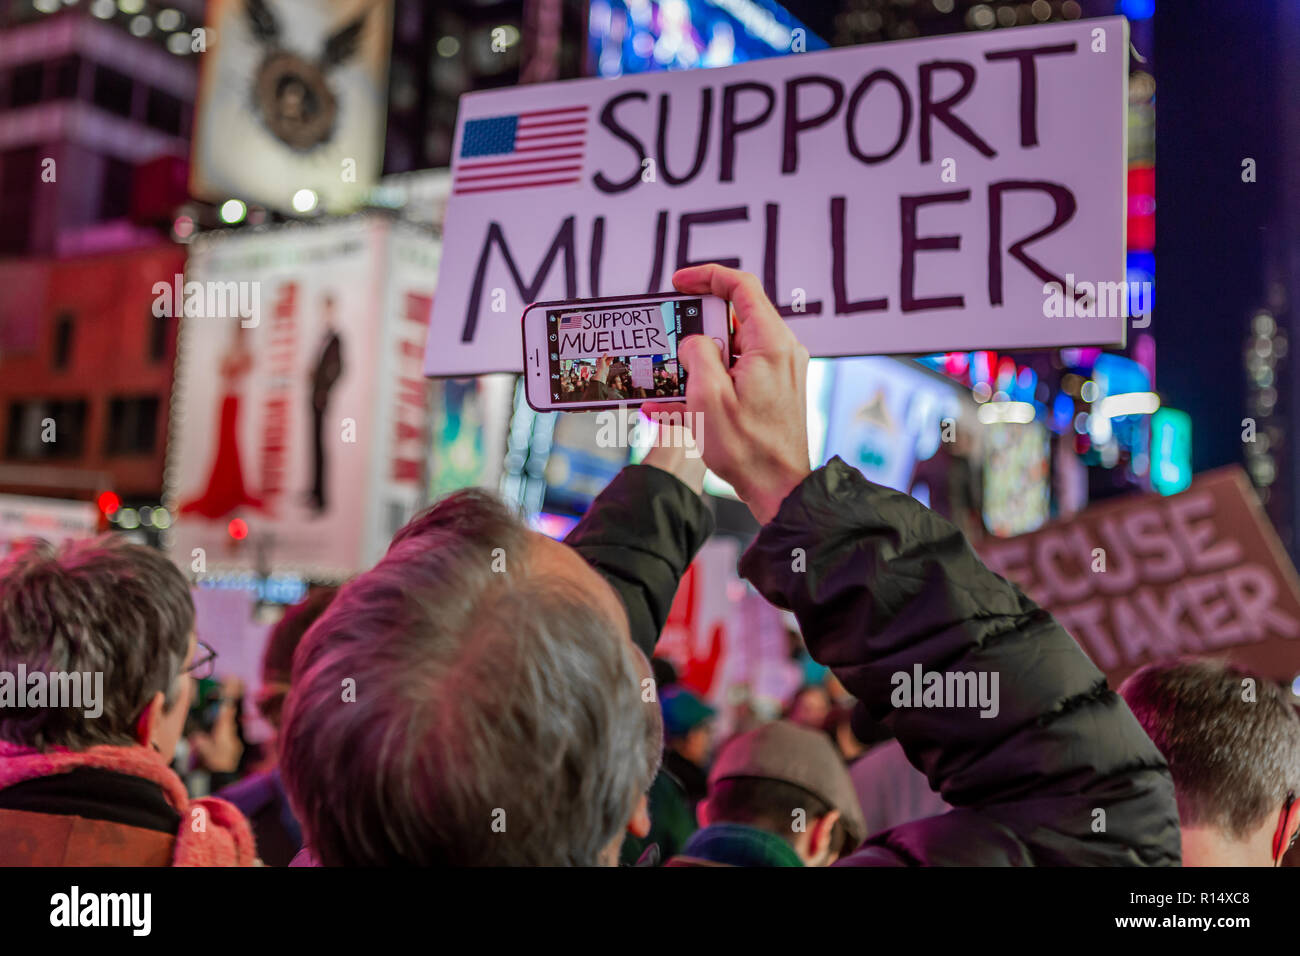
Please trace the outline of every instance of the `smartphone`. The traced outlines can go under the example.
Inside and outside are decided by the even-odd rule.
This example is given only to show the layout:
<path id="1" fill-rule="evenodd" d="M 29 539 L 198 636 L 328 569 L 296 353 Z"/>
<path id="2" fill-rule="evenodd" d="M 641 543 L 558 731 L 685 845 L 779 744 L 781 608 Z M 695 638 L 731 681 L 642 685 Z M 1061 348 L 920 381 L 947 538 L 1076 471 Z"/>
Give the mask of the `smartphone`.
<path id="1" fill-rule="evenodd" d="M 214 678 L 196 679 L 196 686 L 187 718 L 185 732 L 201 731 L 209 734 L 214 726 L 222 704 L 222 690 L 220 682 Z"/>
<path id="2" fill-rule="evenodd" d="M 731 339 L 729 304 L 717 296 L 673 293 L 667 294 L 541 302 L 528 306 L 521 318 L 527 402 L 536 411 L 599 409 L 655 401 L 683 401 L 686 390 L 686 370 L 678 363 L 677 347 L 683 337 L 694 334 L 710 335 L 721 348 L 724 364 L 730 365 Z"/>

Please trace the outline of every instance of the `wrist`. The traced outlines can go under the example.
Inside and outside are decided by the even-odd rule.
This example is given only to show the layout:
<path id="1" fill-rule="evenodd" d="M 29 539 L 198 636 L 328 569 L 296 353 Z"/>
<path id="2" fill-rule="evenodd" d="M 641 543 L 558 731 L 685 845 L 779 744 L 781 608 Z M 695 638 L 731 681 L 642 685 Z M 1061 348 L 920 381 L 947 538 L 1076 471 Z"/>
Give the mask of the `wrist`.
<path id="1" fill-rule="evenodd" d="M 812 471 L 809 466 L 789 464 L 763 475 L 760 480 L 746 486 L 744 490 L 737 489 L 738 494 L 748 507 L 760 525 L 765 526 L 775 518 L 782 504 L 791 492 L 795 490 Z"/>
<path id="2" fill-rule="evenodd" d="M 652 446 L 641 463 L 657 468 L 674 476 L 698 495 L 702 495 L 704 476 L 707 468 L 697 450 L 679 446 L 661 445 Z"/>

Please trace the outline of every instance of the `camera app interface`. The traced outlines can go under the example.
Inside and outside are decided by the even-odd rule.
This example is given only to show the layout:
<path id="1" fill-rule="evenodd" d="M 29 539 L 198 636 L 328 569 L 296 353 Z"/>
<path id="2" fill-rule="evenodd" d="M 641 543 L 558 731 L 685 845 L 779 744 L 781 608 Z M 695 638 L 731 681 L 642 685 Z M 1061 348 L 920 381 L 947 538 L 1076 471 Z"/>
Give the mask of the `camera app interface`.
<path id="1" fill-rule="evenodd" d="M 624 401 L 685 396 L 686 375 L 677 362 L 677 343 L 682 337 L 703 332 L 702 299 L 678 299 L 660 302 L 645 301 L 623 305 L 607 305 L 579 310 L 548 310 L 547 319 L 552 400 L 560 402 Z"/>

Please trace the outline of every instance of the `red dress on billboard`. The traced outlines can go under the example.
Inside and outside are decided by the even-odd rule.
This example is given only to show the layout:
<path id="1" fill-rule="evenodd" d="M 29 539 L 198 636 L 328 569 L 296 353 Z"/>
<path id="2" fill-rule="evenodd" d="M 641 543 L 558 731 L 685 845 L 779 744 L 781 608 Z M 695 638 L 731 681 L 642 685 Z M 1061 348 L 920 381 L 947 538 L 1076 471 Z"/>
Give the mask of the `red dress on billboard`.
<path id="1" fill-rule="evenodd" d="M 206 490 L 200 497 L 182 504 L 180 514 L 198 514 L 213 520 L 219 519 L 241 507 L 262 508 L 262 501 L 249 493 L 245 488 L 238 442 L 239 396 L 237 390 L 238 380 L 251 369 L 252 359 L 248 352 L 237 345 L 223 360 L 221 372 L 226 382 L 226 393 L 222 399 L 217 435 L 217 448 Z"/>

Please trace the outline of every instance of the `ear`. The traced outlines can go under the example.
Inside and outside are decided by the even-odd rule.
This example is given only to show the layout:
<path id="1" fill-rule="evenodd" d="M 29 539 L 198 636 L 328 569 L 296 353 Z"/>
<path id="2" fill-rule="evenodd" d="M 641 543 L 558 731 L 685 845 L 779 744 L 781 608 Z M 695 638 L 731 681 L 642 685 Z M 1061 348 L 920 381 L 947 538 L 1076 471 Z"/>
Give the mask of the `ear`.
<path id="1" fill-rule="evenodd" d="M 1279 814 L 1278 824 L 1273 837 L 1272 846 L 1273 861 L 1275 866 L 1280 865 L 1282 859 L 1290 845 L 1292 838 L 1300 824 L 1300 800 L 1290 799 L 1283 807 Z"/>
<path id="2" fill-rule="evenodd" d="M 701 799 L 697 805 L 696 810 L 696 816 L 699 827 L 703 828 L 710 825 L 710 818 L 707 799 Z"/>
<path id="3" fill-rule="evenodd" d="M 648 808 L 648 798 L 646 794 L 640 794 L 627 825 L 627 831 L 634 836 L 641 839 L 645 838 L 650 834 L 651 823 Z"/>
<path id="4" fill-rule="evenodd" d="M 159 690 L 152 698 L 139 717 L 135 730 L 135 738 L 137 743 L 147 747 L 151 745 L 153 733 L 160 721 L 164 710 L 164 694 Z"/>
<path id="5" fill-rule="evenodd" d="M 833 809 L 825 815 L 816 820 L 809 834 L 808 853 L 810 859 L 819 861 L 829 855 L 833 858 L 838 852 L 838 847 L 831 847 L 831 839 L 835 824 L 839 821 L 841 814 L 838 809 Z"/>

